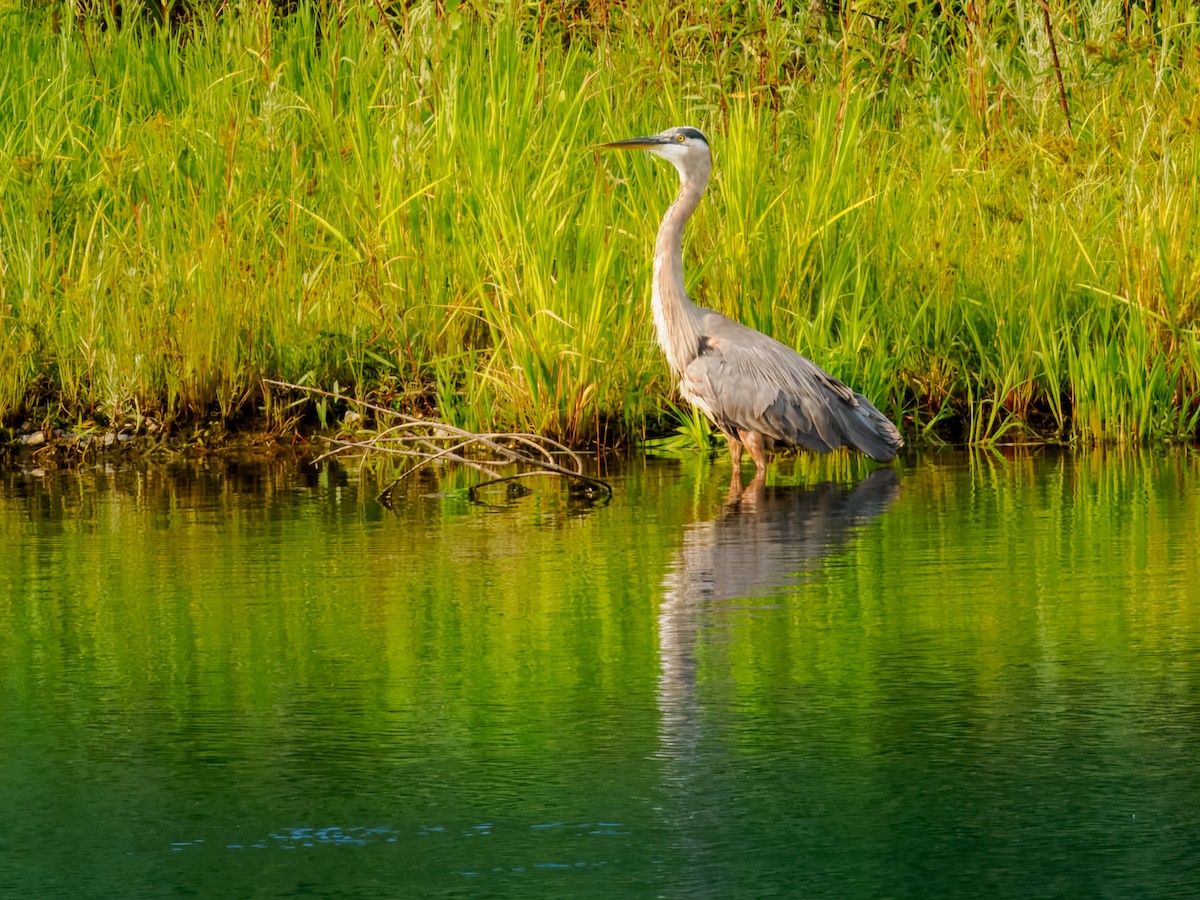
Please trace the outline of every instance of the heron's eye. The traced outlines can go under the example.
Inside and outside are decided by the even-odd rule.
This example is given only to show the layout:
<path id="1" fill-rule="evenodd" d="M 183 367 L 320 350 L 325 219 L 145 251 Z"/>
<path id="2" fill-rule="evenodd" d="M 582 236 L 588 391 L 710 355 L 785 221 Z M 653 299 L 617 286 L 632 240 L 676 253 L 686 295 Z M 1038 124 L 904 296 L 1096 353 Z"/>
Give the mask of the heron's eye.
<path id="1" fill-rule="evenodd" d="M 676 142 L 682 144 L 685 140 L 685 136 L 682 134 L 680 134 L 676 136 Z"/>

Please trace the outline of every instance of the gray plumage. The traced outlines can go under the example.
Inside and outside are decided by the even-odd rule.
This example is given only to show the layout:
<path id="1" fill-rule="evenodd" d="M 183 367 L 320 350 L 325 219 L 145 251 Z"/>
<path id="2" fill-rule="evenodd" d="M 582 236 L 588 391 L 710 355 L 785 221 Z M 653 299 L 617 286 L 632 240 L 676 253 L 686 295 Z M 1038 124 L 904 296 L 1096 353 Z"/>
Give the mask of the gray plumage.
<path id="1" fill-rule="evenodd" d="M 905 443 L 896 426 L 869 401 L 793 349 L 719 313 L 694 305 L 685 292 L 682 262 L 683 228 L 703 197 L 711 170 L 711 155 L 706 137 L 693 127 L 671 128 L 659 134 L 601 145 L 613 149 L 644 149 L 673 163 L 680 175 L 680 192 L 663 217 L 656 242 L 653 271 L 652 306 L 658 341 L 686 399 L 703 411 L 727 437 L 737 479 L 743 446 L 750 450 L 760 476 L 765 470 L 765 450 L 775 444 L 801 446 L 824 453 L 840 446 L 854 447 L 879 462 L 889 462 Z"/>

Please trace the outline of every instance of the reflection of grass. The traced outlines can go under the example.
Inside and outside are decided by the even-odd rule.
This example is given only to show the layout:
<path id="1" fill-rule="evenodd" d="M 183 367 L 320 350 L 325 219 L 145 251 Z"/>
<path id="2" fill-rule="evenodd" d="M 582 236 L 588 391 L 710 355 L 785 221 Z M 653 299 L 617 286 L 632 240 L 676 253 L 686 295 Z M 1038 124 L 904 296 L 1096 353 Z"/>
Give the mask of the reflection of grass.
<path id="1" fill-rule="evenodd" d="M 48 14 L 3 12 L 0 143 L 0 416 L 40 406 L 66 421 L 228 420 L 261 405 L 260 377 L 343 386 L 388 404 L 430 403 L 459 427 L 529 430 L 610 446 L 678 425 L 647 312 L 649 257 L 658 216 L 674 191 L 673 172 L 638 158 L 597 158 L 591 144 L 690 121 L 708 131 L 716 151 L 716 180 L 690 231 L 687 255 L 695 298 L 795 345 L 903 421 L 907 437 L 985 442 L 1025 435 L 1127 440 L 1195 434 L 1200 410 L 1198 219 L 1200 75 L 1194 22 L 1105 19 L 1089 6 L 1063 15 L 1058 46 L 1072 106 L 1073 132 L 1059 111 L 1040 24 L 995 1 L 974 27 L 923 10 L 903 18 L 813 22 L 746 3 L 712 21 L 700 4 L 631 3 L 529 7 L 414 3 L 383 29 L 376 5 L 362 4 L 320 27 L 310 10 L 267 21 L 258 3 L 214 23 L 197 14 L 183 32 L 66 27 Z M 705 436 L 685 415 L 684 440 Z"/>

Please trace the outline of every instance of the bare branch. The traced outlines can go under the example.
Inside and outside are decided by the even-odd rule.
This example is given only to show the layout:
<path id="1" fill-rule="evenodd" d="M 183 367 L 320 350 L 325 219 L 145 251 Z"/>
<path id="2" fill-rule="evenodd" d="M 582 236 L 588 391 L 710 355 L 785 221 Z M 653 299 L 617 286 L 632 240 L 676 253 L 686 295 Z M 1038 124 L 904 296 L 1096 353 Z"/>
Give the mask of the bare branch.
<path id="1" fill-rule="evenodd" d="M 1059 95 L 1060 104 L 1067 122 L 1068 133 L 1073 135 L 1073 130 L 1068 101 L 1065 89 L 1063 77 L 1053 30 L 1048 0 L 1039 0 L 1042 9 L 1044 26 L 1050 46 Z"/>
<path id="2" fill-rule="evenodd" d="M 361 440 L 325 438 L 332 448 L 317 457 L 317 461 L 348 452 L 391 455 L 414 460 L 414 464 L 381 493 L 380 498 L 389 504 L 392 492 L 398 483 L 425 466 L 447 462 L 473 468 L 489 479 L 468 489 L 471 499 L 475 501 L 478 489 L 499 483 L 537 476 L 557 476 L 611 498 L 613 490 L 606 482 L 585 474 L 583 459 L 568 447 L 545 436 L 528 433 L 473 433 L 437 420 L 421 419 L 364 401 L 318 388 L 263 378 L 263 384 L 343 401 L 374 413 L 378 421 L 393 423 L 369 438 Z M 562 465 L 556 457 L 566 459 L 571 465 Z M 506 467 L 517 471 L 505 473 Z"/>

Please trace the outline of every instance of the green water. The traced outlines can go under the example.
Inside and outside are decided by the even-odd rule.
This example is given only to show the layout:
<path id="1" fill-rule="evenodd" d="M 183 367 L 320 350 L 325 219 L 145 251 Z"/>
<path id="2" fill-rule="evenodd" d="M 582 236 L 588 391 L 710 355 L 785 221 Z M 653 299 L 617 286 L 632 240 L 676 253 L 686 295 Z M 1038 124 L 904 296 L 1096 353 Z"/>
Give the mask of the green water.
<path id="1" fill-rule="evenodd" d="M 1200 897 L 1200 458 L 1183 451 L 1169 454 L 911 457 L 895 474 L 856 463 L 780 462 L 766 491 L 729 503 L 721 460 L 643 461 L 611 468 L 612 503 L 588 506 L 552 489 L 474 507 L 431 480 L 412 485 L 391 511 L 376 504 L 374 486 L 345 468 L 232 462 L 0 476 L 0 896 L 7 898 L 312 897 Z"/>

